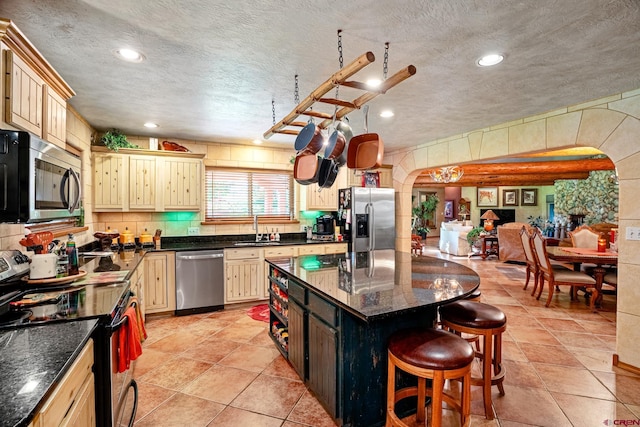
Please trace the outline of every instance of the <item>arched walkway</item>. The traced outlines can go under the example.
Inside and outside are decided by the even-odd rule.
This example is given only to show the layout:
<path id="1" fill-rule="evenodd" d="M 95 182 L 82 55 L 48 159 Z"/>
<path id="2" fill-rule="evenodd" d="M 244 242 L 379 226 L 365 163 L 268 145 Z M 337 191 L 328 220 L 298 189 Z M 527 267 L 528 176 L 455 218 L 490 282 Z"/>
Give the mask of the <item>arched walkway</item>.
<path id="1" fill-rule="evenodd" d="M 408 149 L 388 154 L 385 161 L 393 164 L 394 187 L 396 191 L 396 248 L 401 251 L 410 252 L 411 191 L 416 177 L 424 169 L 494 158 L 574 146 L 591 146 L 603 152 L 615 163 L 619 178 L 619 226 L 621 233 L 629 226 L 640 227 L 640 89 L 624 93 L 483 129 L 427 143 Z M 617 356 L 621 365 L 640 371 L 640 353 L 636 350 L 640 339 L 640 287 L 636 286 L 634 278 L 640 277 L 640 241 L 628 241 L 623 238 L 619 240 L 619 260 L 617 310 Z"/>

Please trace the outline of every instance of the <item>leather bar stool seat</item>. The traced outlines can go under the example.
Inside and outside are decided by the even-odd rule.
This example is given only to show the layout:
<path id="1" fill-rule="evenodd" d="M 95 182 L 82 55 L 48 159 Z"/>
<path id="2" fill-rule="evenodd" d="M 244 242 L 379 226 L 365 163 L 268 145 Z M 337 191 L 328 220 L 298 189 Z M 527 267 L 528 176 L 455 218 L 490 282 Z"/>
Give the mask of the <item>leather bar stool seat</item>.
<path id="1" fill-rule="evenodd" d="M 422 423 L 425 419 L 425 397 L 430 395 L 432 408 L 431 426 L 442 426 L 442 405 L 443 401 L 459 412 L 462 426 L 468 426 L 470 421 L 471 375 L 471 368 L 474 357 L 474 350 L 465 340 L 452 333 L 437 329 L 407 329 L 396 332 L 390 337 L 388 349 L 387 409 L 386 426 L 408 426 L 395 414 L 395 404 L 401 400 L 416 395 L 418 399 L 416 421 Z M 396 368 L 418 378 L 418 385 L 396 390 Z M 445 392 L 444 385 L 446 379 L 460 379 L 462 390 L 459 399 Z M 432 380 L 432 386 L 427 388 L 426 379 Z"/>
<path id="2" fill-rule="evenodd" d="M 460 300 L 440 307 L 440 319 L 443 327 L 459 335 L 463 333 L 476 335 L 482 338 L 482 349 L 474 355 L 482 361 L 482 378 L 472 378 L 471 383 L 483 387 L 483 396 L 486 419 L 495 419 L 495 413 L 492 405 L 491 390 L 492 385 L 497 385 L 501 395 L 505 395 L 503 384 L 505 370 L 501 363 L 502 341 L 502 334 L 506 329 L 507 322 L 506 315 L 498 308 L 488 304 L 465 300 Z"/>

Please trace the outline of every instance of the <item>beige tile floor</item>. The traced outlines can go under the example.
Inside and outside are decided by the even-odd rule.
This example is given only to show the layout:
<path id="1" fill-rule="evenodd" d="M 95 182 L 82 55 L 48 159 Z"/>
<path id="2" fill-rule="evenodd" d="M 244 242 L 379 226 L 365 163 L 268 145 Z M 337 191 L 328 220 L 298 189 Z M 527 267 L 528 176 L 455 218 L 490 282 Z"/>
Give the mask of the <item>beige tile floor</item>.
<path id="1" fill-rule="evenodd" d="M 523 291 L 524 266 L 500 263 L 495 257 L 484 259 L 441 255 L 433 246 L 427 246 L 424 255 L 441 256 L 471 267 L 481 276 L 482 301 L 500 307 L 508 316 L 508 329 L 504 336 L 505 396 L 499 396 L 496 388 L 493 394 L 497 420 L 488 421 L 483 418 L 480 389 L 474 386 L 472 394 L 472 426 L 594 426 L 613 425 L 616 420 L 633 420 L 636 424 L 640 418 L 640 376 L 611 366 L 615 345 L 615 296 L 605 296 L 602 310 L 597 313 L 590 313 L 582 297 L 570 302 L 568 288 L 562 288 L 549 308 L 531 296 L 529 291 Z M 334 426 L 332 420 L 306 388 L 269 339 L 266 324 L 247 317 L 246 306 L 213 313 L 181 317 L 150 318 L 147 323 L 148 337 L 134 374 L 139 384 L 140 401 L 135 426 L 161 426 L 240 426 L 257 427 Z M 457 418 L 449 413 L 445 420 L 446 425 L 459 425 Z"/>

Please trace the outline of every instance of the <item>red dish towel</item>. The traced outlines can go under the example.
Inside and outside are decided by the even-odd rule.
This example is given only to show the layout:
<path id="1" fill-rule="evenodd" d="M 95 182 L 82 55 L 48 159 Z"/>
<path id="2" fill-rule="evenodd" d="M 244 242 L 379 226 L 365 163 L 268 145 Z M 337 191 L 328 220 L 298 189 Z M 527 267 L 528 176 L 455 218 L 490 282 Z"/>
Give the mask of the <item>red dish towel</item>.
<path id="1" fill-rule="evenodd" d="M 130 305 L 135 305 L 136 317 L 137 321 L 140 340 L 141 343 L 145 341 L 147 337 L 147 334 L 139 302 L 137 297 L 134 296 L 130 298 Z"/>
<path id="2" fill-rule="evenodd" d="M 118 339 L 117 364 L 117 372 L 120 373 L 129 369 L 131 362 L 139 357 L 142 353 L 142 347 L 140 341 L 139 328 L 137 320 L 136 310 L 132 305 L 123 313 L 123 318 L 127 318 L 127 320 L 120 328 L 117 333 L 119 334 Z"/>

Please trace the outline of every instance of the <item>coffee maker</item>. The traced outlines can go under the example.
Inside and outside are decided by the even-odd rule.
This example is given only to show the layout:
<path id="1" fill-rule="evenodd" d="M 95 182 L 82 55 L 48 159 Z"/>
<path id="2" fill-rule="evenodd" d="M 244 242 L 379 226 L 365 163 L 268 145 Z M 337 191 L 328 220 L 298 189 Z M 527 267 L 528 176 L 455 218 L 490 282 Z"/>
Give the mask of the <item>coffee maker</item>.
<path id="1" fill-rule="evenodd" d="M 335 231 L 334 224 L 334 220 L 333 216 L 329 215 L 323 215 L 316 218 L 316 223 L 313 227 L 313 234 L 316 239 L 321 236 L 325 238 L 329 238 L 333 239 Z"/>

